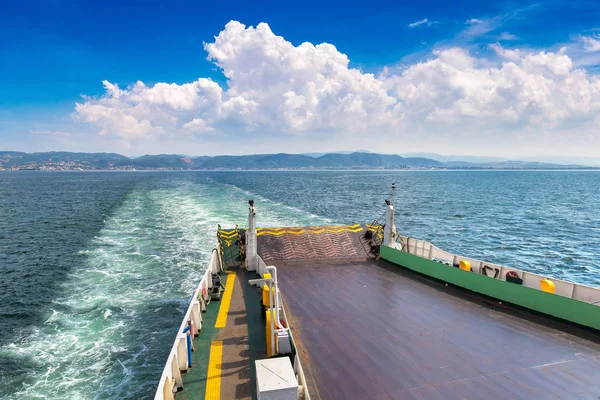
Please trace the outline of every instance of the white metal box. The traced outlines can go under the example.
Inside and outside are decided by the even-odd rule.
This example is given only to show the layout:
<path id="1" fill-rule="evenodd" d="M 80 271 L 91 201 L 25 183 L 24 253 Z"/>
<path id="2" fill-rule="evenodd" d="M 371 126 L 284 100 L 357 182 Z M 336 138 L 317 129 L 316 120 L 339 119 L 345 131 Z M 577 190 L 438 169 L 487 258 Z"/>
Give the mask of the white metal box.
<path id="1" fill-rule="evenodd" d="M 289 336 L 289 332 L 290 331 L 286 330 L 285 331 L 277 332 L 277 350 L 278 354 L 287 354 L 291 353 L 291 345 Z"/>
<path id="2" fill-rule="evenodd" d="M 257 394 L 258 400 L 297 400 L 298 396 L 298 385 L 294 371 L 289 357 L 274 358 L 259 360 L 255 360 L 257 383 Z"/>

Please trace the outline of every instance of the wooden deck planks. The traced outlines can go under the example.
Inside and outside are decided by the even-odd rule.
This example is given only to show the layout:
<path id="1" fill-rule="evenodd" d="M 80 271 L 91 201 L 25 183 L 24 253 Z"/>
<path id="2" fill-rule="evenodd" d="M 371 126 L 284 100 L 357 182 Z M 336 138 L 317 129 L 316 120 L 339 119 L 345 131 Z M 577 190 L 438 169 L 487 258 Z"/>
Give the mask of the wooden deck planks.
<path id="1" fill-rule="evenodd" d="M 382 398 L 402 399 L 421 398 L 493 399 L 520 398 L 535 399 L 600 398 L 600 345 L 596 342 L 557 330 L 552 324 L 542 325 L 539 317 L 523 318 L 489 305 L 455 289 L 431 283 L 388 263 L 361 262 L 330 265 L 278 266 L 279 280 L 294 334 L 299 340 L 303 360 L 310 370 L 307 375 L 312 399 Z"/>

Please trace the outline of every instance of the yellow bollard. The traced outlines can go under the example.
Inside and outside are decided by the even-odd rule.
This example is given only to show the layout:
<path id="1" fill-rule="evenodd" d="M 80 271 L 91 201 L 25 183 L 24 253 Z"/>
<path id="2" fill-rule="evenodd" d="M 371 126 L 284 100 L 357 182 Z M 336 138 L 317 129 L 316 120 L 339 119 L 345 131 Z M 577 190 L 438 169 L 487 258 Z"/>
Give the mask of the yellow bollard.
<path id="1" fill-rule="evenodd" d="M 265 283 L 262 288 L 262 302 L 265 307 L 270 307 L 270 298 L 271 298 L 270 294 L 269 285 Z M 269 279 L 271 278 L 271 274 L 269 273 L 265 273 L 263 277 L 265 279 Z"/>
<path id="2" fill-rule="evenodd" d="M 266 311 L 266 334 L 267 356 L 271 357 L 277 354 L 277 342 L 275 342 L 275 354 L 273 354 L 271 347 L 271 341 L 273 337 L 273 332 L 271 328 L 271 312 L 268 308 Z M 276 324 L 274 324 L 276 330 Z"/>
<path id="3" fill-rule="evenodd" d="M 469 261 L 465 260 L 460 260 L 459 267 L 461 270 L 470 271 L 471 271 L 471 267 Z"/>
<path id="4" fill-rule="evenodd" d="M 541 289 L 542 291 L 550 293 L 555 293 L 555 286 L 553 282 L 551 280 L 547 279 L 542 279 L 541 281 L 540 279 Z"/>

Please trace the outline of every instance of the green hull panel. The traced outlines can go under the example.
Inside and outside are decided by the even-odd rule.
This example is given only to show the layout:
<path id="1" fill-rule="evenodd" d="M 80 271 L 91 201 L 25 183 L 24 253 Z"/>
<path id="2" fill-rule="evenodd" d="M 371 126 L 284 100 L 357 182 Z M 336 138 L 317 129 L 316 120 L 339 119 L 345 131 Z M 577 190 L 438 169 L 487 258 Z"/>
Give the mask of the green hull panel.
<path id="1" fill-rule="evenodd" d="M 600 330 L 600 307 L 577 300 L 562 296 L 548 293 L 539 290 L 465 271 L 382 245 L 380 252 L 381 258 L 414 271 L 469 290 L 542 313 L 598 330 Z"/>

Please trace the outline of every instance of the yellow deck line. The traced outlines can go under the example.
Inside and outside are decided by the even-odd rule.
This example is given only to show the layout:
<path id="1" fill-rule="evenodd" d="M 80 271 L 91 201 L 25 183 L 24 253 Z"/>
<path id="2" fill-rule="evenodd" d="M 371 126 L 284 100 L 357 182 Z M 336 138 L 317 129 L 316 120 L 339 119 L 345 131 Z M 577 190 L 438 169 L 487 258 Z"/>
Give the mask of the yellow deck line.
<path id="1" fill-rule="evenodd" d="M 279 231 L 275 232 L 267 231 L 262 231 L 257 233 L 257 236 L 261 236 L 266 234 L 268 235 L 279 236 L 284 234 L 288 232 L 286 231 Z"/>
<path id="2" fill-rule="evenodd" d="M 230 306 L 234 284 L 236 275 L 233 272 L 229 271 L 225 286 L 225 290 L 222 298 L 217 318 L 215 324 L 215 328 L 225 328 L 226 326 L 228 311 Z"/>
<path id="3" fill-rule="evenodd" d="M 275 231 L 270 229 L 257 230 L 257 236 L 269 235 L 274 236 L 280 236 L 286 234 L 300 235 L 305 233 L 316 234 L 318 235 L 326 232 L 331 233 L 340 233 L 345 231 L 355 233 L 360 232 L 364 229 L 360 226 L 357 228 L 352 228 L 352 226 L 348 226 L 344 227 L 343 226 L 338 228 L 334 227 L 323 228 L 311 227 L 306 230 L 302 229 L 297 229 L 279 230 Z M 373 227 L 371 230 L 376 231 Z"/>
<path id="4" fill-rule="evenodd" d="M 205 400 L 220 400 L 221 376 L 221 369 L 223 348 L 222 341 L 215 340 L 211 344 L 208 367 L 206 385 Z"/>
<path id="5" fill-rule="evenodd" d="M 362 227 L 353 229 L 349 228 L 346 228 L 346 231 L 356 233 L 362 231 Z"/>

